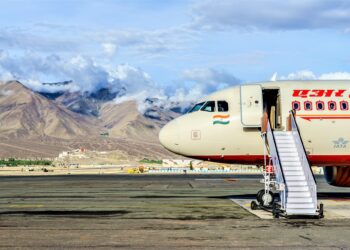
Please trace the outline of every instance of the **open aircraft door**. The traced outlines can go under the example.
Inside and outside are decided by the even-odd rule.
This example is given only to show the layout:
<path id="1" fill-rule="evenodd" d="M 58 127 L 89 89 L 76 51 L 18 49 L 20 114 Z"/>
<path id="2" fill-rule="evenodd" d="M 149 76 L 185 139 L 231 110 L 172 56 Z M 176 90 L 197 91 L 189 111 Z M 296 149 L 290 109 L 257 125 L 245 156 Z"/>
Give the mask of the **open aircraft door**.
<path id="1" fill-rule="evenodd" d="M 241 85 L 240 89 L 241 113 L 241 122 L 244 127 L 261 127 L 261 119 L 263 115 L 263 104 L 262 89 L 261 85 Z"/>

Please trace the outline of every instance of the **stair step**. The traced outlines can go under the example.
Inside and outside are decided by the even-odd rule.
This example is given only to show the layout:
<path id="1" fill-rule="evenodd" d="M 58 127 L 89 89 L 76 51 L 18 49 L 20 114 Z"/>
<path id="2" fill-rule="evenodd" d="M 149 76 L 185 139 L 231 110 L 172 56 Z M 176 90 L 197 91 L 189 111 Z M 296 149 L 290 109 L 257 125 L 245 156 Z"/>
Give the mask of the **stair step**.
<path id="1" fill-rule="evenodd" d="M 286 157 L 299 157 L 299 156 L 297 152 L 279 152 L 279 154 L 281 158 Z"/>
<path id="2" fill-rule="evenodd" d="M 284 143 L 291 143 L 295 144 L 295 143 L 293 138 L 284 137 L 280 138 L 276 137 L 278 138 L 275 138 L 278 145 L 279 142 Z"/>
<path id="3" fill-rule="evenodd" d="M 288 194 L 287 203 L 290 204 L 302 203 L 304 204 L 308 203 L 312 203 L 313 201 L 311 197 L 290 197 Z"/>
<path id="4" fill-rule="evenodd" d="M 309 190 L 310 189 L 306 186 L 294 186 L 292 187 L 288 186 L 288 191 L 291 192 L 308 192 Z"/>
<path id="5" fill-rule="evenodd" d="M 302 167 L 302 164 L 299 162 L 285 161 L 281 161 L 282 166 L 284 166 L 282 167 L 284 170 L 284 167 L 298 167 Z M 295 163 L 297 164 L 292 164 Z"/>
<path id="6" fill-rule="evenodd" d="M 293 138 L 293 135 L 291 134 L 274 134 L 275 138 L 290 138 L 288 139 Z"/>
<path id="7" fill-rule="evenodd" d="M 303 192 L 288 192 L 288 197 L 291 198 L 298 198 L 307 197 L 311 197 L 311 195 L 309 191 L 305 191 Z"/>
<path id="8" fill-rule="evenodd" d="M 300 162 L 285 162 L 283 163 L 282 161 L 283 169 L 284 167 L 295 166 L 301 166 Z"/>
<path id="9" fill-rule="evenodd" d="M 290 131 L 275 131 L 273 132 L 274 134 L 275 135 L 285 136 L 292 135 L 292 132 Z"/>
<path id="10" fill-rule="evenodd" d="M 297 149 L 295 144 L 278 144 L 277 149 L 278 147 L 278 151 L 280 148 L 288 148 Z"/>
<path id="11" fill-rule="evenodd" d="M 276 141 L 277 145 L 284 144 L 291 144 L 295 145 L 295 144 L 294 140 L 291 140 L 287 139 L 289 140 L 283 139 L 276 139 Z"/>
<path id="12" fill-rule="evenodd" d="M 287 176 L 304 176 L 304 172 L 299 170 L 300 171 L 284 171 L 284 175 Z"/>
<path id="13" fill-rule="evenodd" d="M 300 166 L 286 166 L 288 167 L 284 166 L 283 169 L 285 171 L 303 171 L 303 168 Z"/>
<path id="14" fill-rule="evenodd" d="M 317 209 L 287 209 L 286 212 L 289 215 L 317 215 L 316 210 Z"/>
<path id="15" fill-rule="evenodd" d="M 297 153 L 297 148 L 296 147 L 294 148 L 278 148 L 279 153 Z"/>
<path id="16" fill-rule="evenodd" d="M 300 158 L 298 157 L 294 157 L 282 156 L 284 157 L 280 156 L 280 160 L 283 162 L 300 162 Z"/>
<path id="17" fill-rule="evenodd" d="M 291 144 L 295 145 L 295 144 L 294 140 L 279 139 L 276 139 L 276 141 L 277 145 L 282 144 Z"/>
<path id="18" fill-rule="evenodd" d="M 300 181 L 298 180 L 302 181 L 305 181 L 306 179 L 304 175 L 298 176 L 290 176 L 286 175 L 285 178 L 287 182 L 292 181 Z"/>
<path id="19" fill-rule="evenodd" d="M 293 209 L 297 208 L 298 209 L 307 209 L 312 208 L 314 209 L 315 207 L 313 203 L 312 202 L 310 203 L 291 203 L 287 202 L 287 204 L 286 208 L 289 209 Z"/>
<path id="20" fill-rule="evenodd" d="M 289 188 L 292 188 L 304 187 L 308 188 L 307 183 L 306 181 L 289 181 L 288 183 L 288 187 L 290 191 L 294 191 Z"/>

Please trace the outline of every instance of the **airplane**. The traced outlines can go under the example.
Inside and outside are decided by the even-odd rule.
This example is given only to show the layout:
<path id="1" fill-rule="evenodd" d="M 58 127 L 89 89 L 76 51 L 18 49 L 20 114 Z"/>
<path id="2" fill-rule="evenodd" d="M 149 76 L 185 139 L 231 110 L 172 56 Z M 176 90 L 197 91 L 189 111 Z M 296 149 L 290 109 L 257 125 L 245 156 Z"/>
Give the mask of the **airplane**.
<path id="1" fill-rule="evenodd" d="M 217 162 L 263 166 L 264 163 L 266 144 L 261 135 L 264 128 L 262 117 L 267 116 L 273 131 L 286 131 L 288 127 L 288 119 L 290 115 L 290 111 L 294 111 L 295 117 L 310 165 L 323 167 L 326 180 L 331 185 L 342 187 L 350 187 L 350 82 L 344 80 L 314 81 L 272 81 L 249 84 L 244 84 L 217 91 L 198 101 L 189 112 L 171 121 L 162 128 L 159 134 L 159 140 L 165 148 L 177 154 L 196 159 Z"/>
<path id="2" fill-rule="evenodd" d="M 273 217 L 278 218 L 281 213 L 285 216 L 302 215 L 323 217 L 323 203 L 318 205 L 316 180 L 310 166 L 320 166 L 324 168 L 324 176 L 330 185 L 341 187 L 350 187 L 350 135 L 349 131 L 350 119 L 350 82 L 345 80 L 285 81 L 273 81 L 248 84 L 244 84 L 217 91 L 198 101 L 189 112 L 171 121 L 162 128 L 159 134 L 159 140 L 165 148 L 177 154 L 196 159 L 217 162 L 263 166 L 264 188 L 257 193 L 257 200 L 260 206 L 253 200 L 251 204 L 252 209 L 272 207 Z M 272 191 L 278 191 L 280 200 L 276 202 Z"/>

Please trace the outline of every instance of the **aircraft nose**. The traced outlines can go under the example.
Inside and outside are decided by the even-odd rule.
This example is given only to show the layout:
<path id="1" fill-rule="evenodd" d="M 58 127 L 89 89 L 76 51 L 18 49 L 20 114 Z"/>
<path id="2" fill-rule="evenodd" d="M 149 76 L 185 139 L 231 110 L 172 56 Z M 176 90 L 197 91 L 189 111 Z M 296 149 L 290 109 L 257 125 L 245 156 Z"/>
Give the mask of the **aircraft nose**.
<path id="1" fill-rule="evenodd" d="M 164 126 L 161 130 L 159 134 L 159 140 L 162 145 L 167 149 L 175 153 L 179 153 L 179 126 L 177 121 L 175 119 Z"/>

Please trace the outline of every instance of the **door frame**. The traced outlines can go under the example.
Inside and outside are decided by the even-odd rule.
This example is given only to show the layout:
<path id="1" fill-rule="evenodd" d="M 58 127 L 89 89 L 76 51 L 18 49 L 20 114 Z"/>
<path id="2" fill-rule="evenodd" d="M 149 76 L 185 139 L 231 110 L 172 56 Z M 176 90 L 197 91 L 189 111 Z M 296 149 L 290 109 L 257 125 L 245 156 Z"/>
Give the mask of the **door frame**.
<path id="1" fill-rule="evenodd" d="M 261 123 L 261 119 L 263 115 L 263 89 L 261 84 L 248 84 L 244 85 L 240 85 L 240 112 L 241 124 L 245 127 L 258 128 L 262 126 Z M 250 125 L 244 124 L 243 118 L 242 99 L 242 87 L 246 87 L 244 86 L 259 86 L 261 91 L 261 116 L 257 125 Z"/>

